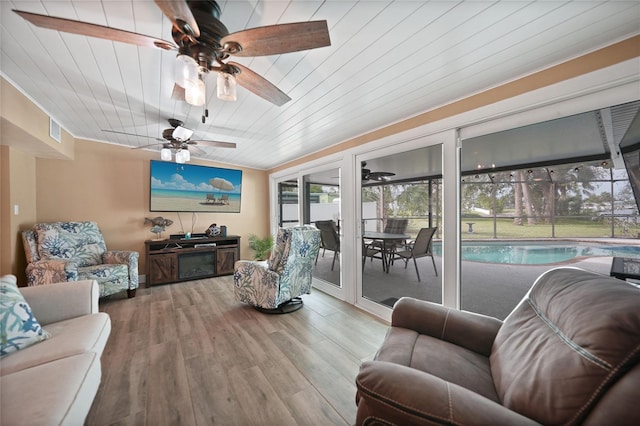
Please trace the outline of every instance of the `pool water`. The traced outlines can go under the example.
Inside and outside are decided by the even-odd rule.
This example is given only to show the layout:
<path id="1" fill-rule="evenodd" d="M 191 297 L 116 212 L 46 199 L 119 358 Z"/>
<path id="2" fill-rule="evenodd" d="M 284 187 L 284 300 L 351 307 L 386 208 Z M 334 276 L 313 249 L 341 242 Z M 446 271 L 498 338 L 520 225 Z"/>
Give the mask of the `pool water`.
<path id="1" fill-rule="evenodd" d="M 506 242 L 502 243 L 494 242 L 476 242 L 468 243 L 464 242 L 462 246 L 462 260 L 489 263 L 518 264 L 530 265 L 560 263 L 579 257 L 600 256 L 611 256 L 640 258 L 640 246 L 604 245 L 598 245 L 580 242 Z M 441 243 L 434 243 L 433 250 L 436 255 L 441 255 Z"/>

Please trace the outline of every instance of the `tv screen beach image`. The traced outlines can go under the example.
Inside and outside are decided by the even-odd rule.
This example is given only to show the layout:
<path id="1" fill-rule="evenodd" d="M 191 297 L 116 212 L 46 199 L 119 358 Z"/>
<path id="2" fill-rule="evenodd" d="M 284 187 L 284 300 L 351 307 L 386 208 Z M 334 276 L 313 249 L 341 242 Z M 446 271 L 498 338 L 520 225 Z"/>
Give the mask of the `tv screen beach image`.
<path id="1" fill-rule="evenodd" d="M 218 212 L 239 213 L 241 204 L 242 171 L 239 170 L 151 160 L 150 169 L 150 211 L 167 212 Z"/>

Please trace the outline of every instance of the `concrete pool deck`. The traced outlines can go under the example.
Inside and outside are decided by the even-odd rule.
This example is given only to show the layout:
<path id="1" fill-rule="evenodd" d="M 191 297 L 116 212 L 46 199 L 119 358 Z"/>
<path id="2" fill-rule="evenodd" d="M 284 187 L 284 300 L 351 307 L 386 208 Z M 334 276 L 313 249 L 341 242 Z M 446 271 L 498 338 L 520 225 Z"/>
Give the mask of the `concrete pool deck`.
<path id="1" fill-rule="evenodd" d="M 577 258 L 558 263 L 535 265 L 525 265 L 503 264 L 462 261 L 461 274 L 462 292 L 461 297 L 463 309 L 503 319 L 508 315 L 540 275 L 550 269 L 563 266 L 573 266 L 609 276 L 612 260 L 611 256 Z M 363 293 L 366 298 L 379 302 L 392 298 L 398 298 L 404 296 L 441 303 L 442 295 L 441 289 L 442 285 L 441 277 L 442 265 L 441 258 L 435 255 L 435 260 L 439 275 L 435 276 L 430 258 L 419 258 L 418 265 L 422 281 L 418 282 L 412 261 L 405 270 L 403 261 L 392 265 L 388 274 L 384 273 L 379 260 L 367 261 L 363 273 Z M 337 261 L 333 273 L 331 269 L 331 256 L 320 257 L 314 271 L 314 276 L 333 283 L 338 283 L 340 266 Z M 584 241 L 606 244 L 629 245 L 640 246 L 640 239 L 566 239 L 562 241 Z"/>

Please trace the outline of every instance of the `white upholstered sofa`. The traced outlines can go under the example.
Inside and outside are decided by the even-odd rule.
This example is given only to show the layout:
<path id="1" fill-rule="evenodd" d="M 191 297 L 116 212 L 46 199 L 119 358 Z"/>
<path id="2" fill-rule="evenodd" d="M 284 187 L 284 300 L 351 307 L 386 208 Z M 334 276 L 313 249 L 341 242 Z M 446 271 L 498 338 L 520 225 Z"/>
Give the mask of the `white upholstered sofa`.
<path id="1" fill-rule="evenodd" d="M 31 311 L 30 320 L 23 320 L 23 324 L 31 324 L 35 318 L 48 338 L 20 349 L 12 349 L 0 358 L 0 425 L 83 425 L 101 381 L 101 366 L 100 359 L 111 331 L 111 323 L 108 314 L 98 312 L 99 289 L 96 280 L 87 280 L 21 288 L 18 289 L 28 305 L 17 303 L 26 312 Z M 1 278 L 2 290 L 10 289 L 11 282 L 15 287 L 15 276 L 8 275 Z M 7 349 L 7 323 L 16 321 L 7 320 L 6 314 L 3 318 L 3 350 Z M 3 306 L 5 314 L 8 307 Z"/>

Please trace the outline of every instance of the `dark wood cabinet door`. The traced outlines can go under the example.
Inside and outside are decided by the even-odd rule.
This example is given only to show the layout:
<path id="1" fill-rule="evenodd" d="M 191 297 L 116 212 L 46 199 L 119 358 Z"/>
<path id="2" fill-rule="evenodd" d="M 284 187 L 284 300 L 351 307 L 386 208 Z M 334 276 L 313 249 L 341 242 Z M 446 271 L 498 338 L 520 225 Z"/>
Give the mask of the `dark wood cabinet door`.
<path id="1" fill-rule="evenodd" d="M 156 284 L 174 282 L 177 277 L 177 271 L 176 262 L 177 258 L 175 254 L 171 253 L 172 254 L 158 254 L 149 256 L 149 283 L 152 285 Z"/>
<path id="2" fill-rule="evenodd" d="M 217 275 L 233 274 L 234 270 L 234 265 L 237 259 L 237 247 L 218 247 L 217 254 Z"/>

